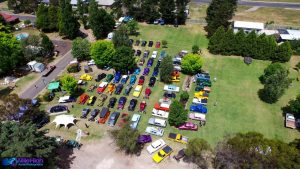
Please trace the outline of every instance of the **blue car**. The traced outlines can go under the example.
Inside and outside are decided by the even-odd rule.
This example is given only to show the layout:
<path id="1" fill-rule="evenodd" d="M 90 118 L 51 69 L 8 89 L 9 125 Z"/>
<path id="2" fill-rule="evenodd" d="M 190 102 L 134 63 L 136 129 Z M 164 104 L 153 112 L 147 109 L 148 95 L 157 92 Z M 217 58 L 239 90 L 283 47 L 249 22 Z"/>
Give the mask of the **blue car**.
<path id="1" fill-rule="evenodd" d="M 135 83 L 136 79 L 137 79 L 135 75 L 132 75 L 130 78 L 130 84 L 133 85 Z"/>
<path id="2" fill-rule="evenodd" d="M 135 75 L 139 75 L 141 70 L 140 68 L 136 68 L 134 72 Z"/>
<path id="3" fill-rule="evenodd" d="M 147 67 L 151 67 L 153 65 L 154 59 L 155 58 L 150 58 L 147 63 Z"/>
<path id="4" fill-rule="evenodd" d="M 195 112 L 197 112 L 205 114 L 207 113 L 207 109 L 204 105 L 198 104 L 200 105 L 191 105 L 190 107 L 190 111 Z"/>
<path id="5" fill-rule="evenodd" d="M 203 80 L 210 81 L 210 75 L 208 74 L 203 73 L 199 73 L 195 75 L 195 79 Z"/>
<path id="6" fill-rule="evenodd" d="M 118 71 L 115 75 L 114 82 L 114 83 L 118 83 L 121 79 L 121 72 Z"/>
<path id="7" fill-rule="evenodd" d="M 155 68 L 152 74 L 152 76 L 157 77 L 159 72 L 159 69 L 157 68 Z"/>
<path id="8" fill-rule="evenodd" d="M 127 80 L 128 82 L 129 76 L 127 75 L 123 75 L 121 81 L 122 84 L 126 84 Z"/>

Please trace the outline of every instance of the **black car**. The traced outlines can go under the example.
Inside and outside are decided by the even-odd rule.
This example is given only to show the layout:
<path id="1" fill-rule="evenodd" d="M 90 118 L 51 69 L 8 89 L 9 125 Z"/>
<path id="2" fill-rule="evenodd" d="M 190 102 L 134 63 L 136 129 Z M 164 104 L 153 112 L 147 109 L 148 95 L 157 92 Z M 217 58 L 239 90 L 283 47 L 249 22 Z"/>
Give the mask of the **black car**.
<path id="1" fill-rule="evenodd" d="M 134 41 L 133 39 L 129 39 L 129 43 L 131 47 Z"/>
<path id="2" fill-rule="evenodd" d="M 157 61 L 157 63 L 155 67 L 155 68 L 159 68 L 161 63 L 161 61 Z"/>
<path id="3" fill-rule="evenodd" d="M 130 92 L 132 88 L 132 85 L 128 84 L 125 89 L 124 94 L 125 95 L 129 95 Z"/>
<path id="4" fill-rule="evenodd" d="M 142 41 L 142 42 L 141 46 L 144 47 L 146 46 L 147 42 L 148 41 Z"/>
<path id="5" fill-rule="evenodd" d="M 149 41 L 148 46 L 148 47 L 152 47 L 153 45 L 153 41 Z"/>
<path id="6" fill-rule="evenodd" d="M 109 99 L 109 103 L 108 107 L 111 108 L 113 108 L 114 107 L 116 102 L 117 102 L 117 99 L 114 97 L 113 97 Z"/>
<path id="7" fill-rule="evenodd" d="M 150 51 L 149 50 L 145 50 L 147 51 L 144 51 L 143 57 L 146 58 L 149 56 Z"/>
<path id="8" fill-rule="evenodd" d="M 139 46 L 140 42 L 141 41 L 137 40 L 136 39 L 135 46 Z"/>
<path id="9" fill-rule="evenodd" d="M 176 96 L 175 92 L 170 91 L 166 91 L 164 94 L 164 97 L 169 98 L 176 98 Z"/>
<path id="10" fill-rule="evenodd" d="M 58 106 L 54 106 L 50 109 L 50 113 L 56 113 L 66 111 L 68 111 L 68 107 L 64 105 L 56 105 Z"/>
<path id="11" fill-rule="evenodd" d="M 109 125 L 107 126 L 114 126 L 115 125 L 118 118 L 120 114 L 119 112 L 115 112 L 113 113 L 112 113 L 109 119 L 107 124 Z"/>
<path id="12" fill-rule="evenodd" d="M 35 124 L 36 122 L 36 127 L 39 129 L 43 127 L 45 125 L 50 122 L 50 121 L 49 117 L 41 117 L 43 118 L 39 118 L 34 121 L 36 121 Z"/>
<path id="13" fill-rule="evenodd" d="M 134 111 L 135 108 L 137 104 L 137 100 L 135 99 L 131 99 L 128 107 L 128 111 Z"/>
<path id="14" fill-rule="evenodd" d="M 97 115 L 99 114 L 100 110 L 98 109 L 93 109 L 91 112 L 91 117 L 87 120 L 92 121 L 94 121 Z"/>
<path id="15" fill-rule="evenodd" d="M 102 74 L 99 74 L 95 80 L 97 82 L 99 82 L 106 77 L 106 74 L 104 73 L 100 73 Z"/>
<path id="16" fill-rule="evenodd" d="M 118 84 L 115 91 L 115 94 L 119 95 L 121 92 L 123 88 L 123 84 Z"/>
<path id="17" fill-rule="evenodd" d="M 152 76 L 149 81 L 149 84 L 147 84 L 151 87 L 153 87 L 156 81 L 156 78 Z"/>
<path id="18" fill-rule="evenodd" d="M 135 55 L 138 56 L 142 55 L 141 54 L 141 50 L 137 50 Z"/>
<path id="19" fill-rule="evenodd" d="M 82 111 L 82 116 L 79 118 L 87 118 L 87 116 L 90 111 L 90 109 L 88 108 L 84 108 Z"/>

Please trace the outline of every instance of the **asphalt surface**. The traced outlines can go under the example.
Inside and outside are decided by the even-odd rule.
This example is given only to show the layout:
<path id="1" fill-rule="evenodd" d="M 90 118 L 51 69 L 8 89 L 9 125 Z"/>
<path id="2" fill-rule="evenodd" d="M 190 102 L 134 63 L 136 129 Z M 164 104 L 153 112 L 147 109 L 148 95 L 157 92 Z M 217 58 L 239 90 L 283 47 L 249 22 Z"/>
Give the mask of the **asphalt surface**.
<path id="1" fill-rule="evenodd" d="M 18 95 L 22 98 L 27 98 L 32 99 L 36 97 L 46 86 L 47 88 L 48 83 L 55 79 L 66 67 L 69 63 L 69 62 L 73 60 L 72 54 L 70 49 L 64 56 L 62 56 L 63 58 L 54 65 L 56 65 L 56 69 L 55 69 L 46 77 L 44 77 L 40 76 L 38 80 L 27 89 L 27 90 L 20 94 Z M 41 75 L 43 74 L 42 72 Z"/>
<path id="2" fill-rule="evenodd" d="M 280 2 L 269 2 L 253 1 L 249 1 L 239 0 L 238 3 L 240 5 L 251 6 L 268 7 L 286 8 L 297 8 L 295 9 L 299 8 L 300 10 L 300 3 L 296 3 Z M 192 2 L 207 4 L 211 2 L 211 0 L 192 0 Z"/>

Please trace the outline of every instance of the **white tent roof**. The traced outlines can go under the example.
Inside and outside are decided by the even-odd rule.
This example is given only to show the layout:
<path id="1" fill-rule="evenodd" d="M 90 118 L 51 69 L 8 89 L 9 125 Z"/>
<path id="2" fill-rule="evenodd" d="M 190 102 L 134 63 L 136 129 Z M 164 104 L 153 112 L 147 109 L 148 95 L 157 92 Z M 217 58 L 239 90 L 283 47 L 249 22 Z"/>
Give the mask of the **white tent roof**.
<path id="1" fill-rule="evenodd" d="M 77 119 L 72 115 L 58 115 L 60 116 L 56 116 L 54 120 L 53 119 L 52 123 L 56 123 L 56 127 L 58 127 L 60 125 L 65 125 L 63 126 L 67 127 L 67 125 L 72 124 L 76 124 L 73 122 Z"/>
<path id="2" fill-rule="evenodd" d="M 255 29 L 260 30 L 264 29 L 264 23 L 254 22 L 238 21 L 234 21 L 234 28 L 238 28 L 251 29 Z"/>

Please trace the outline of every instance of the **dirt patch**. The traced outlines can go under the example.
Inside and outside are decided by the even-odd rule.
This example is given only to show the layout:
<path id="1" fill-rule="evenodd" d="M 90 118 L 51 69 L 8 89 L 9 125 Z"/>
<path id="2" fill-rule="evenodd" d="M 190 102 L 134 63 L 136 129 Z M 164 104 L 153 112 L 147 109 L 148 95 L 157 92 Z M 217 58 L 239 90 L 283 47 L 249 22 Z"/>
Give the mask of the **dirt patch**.
<path id="1" fill-rule="evenodd" d="M 73 155 L 71 156 L 75 157 L 72 162 L 69 168 L 76 169 L 126 169 L 143 169 L 147 168 L 158 169 L 166 169 L 173 168 L 171 169 L 193 168 L 197 168 L 193 164 L 189 164 L 184 162 L 177 162 L 172 158 L 174 153 L 169 157 L 159 164 L 154 163 L 152 160 L 152 156 L 147 153 L 144 148 L 140 156 L 130 156 L 126 155 L 122 152 L 120 152 L 116 149 L 114 144 L 111 138 L 106 136 L 102 139 L 97 141 L 91 142 L 82 146 L 81 150 L 74 150 Z"/>

